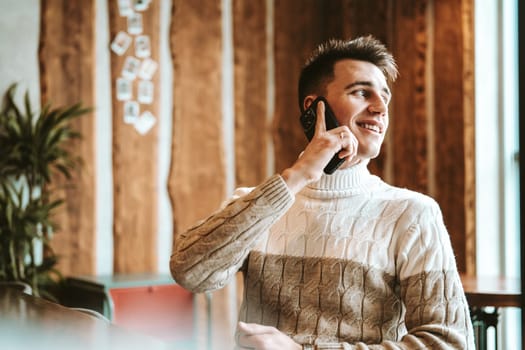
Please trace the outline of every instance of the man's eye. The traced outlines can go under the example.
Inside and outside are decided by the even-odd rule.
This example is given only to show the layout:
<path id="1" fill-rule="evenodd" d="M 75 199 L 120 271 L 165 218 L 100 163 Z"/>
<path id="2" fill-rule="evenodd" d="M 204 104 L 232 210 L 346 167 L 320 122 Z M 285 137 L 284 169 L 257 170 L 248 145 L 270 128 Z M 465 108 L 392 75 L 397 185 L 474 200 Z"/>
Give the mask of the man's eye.
<path id="1" fill-rule="evenodd" d="M 360 89 L 358 90 L 356 90 L 355 89 L 354 94 L 358 96 L 365 97 L 368 95 L 366 90 Z"/>

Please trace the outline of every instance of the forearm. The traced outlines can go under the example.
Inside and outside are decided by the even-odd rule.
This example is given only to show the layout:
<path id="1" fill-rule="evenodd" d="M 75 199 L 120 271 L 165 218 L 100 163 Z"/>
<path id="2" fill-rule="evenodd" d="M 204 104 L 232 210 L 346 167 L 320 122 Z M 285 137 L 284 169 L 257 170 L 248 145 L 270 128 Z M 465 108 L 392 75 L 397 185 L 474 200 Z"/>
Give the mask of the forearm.
<path id="1" fill-rule="evenodd" d="M 281 177 L 277 175 L 270 178 L 246 195 L 235 200 L 220 211 L 214 214 L 200 224 L 193 227 L 175 238 L 172 255 L 170 261 L 170 270 L 176 282 L 195 292 L 200 292 L 218 289 L 222 287 L 233 277 L 261 236 L 275 221 L 283 215 L 293 202 L 293 197 Z"/>
<path id="2" fill-rule="evenodd" d="M 385 341 L 378 344 L 369 344 L 362 342 L 351 343 L 343 342 L 320 342 L 316 344 L 303 346 L 304 349 L 321 350 L 424 350 L 439 349 L 470 350 L 474 350 L 472 334 L 467 331 L 467 327 L 462 327 L 458 328 L 454 326 L 435 324 L 437 325 L 423 325 L 412 330 L 399 341 Z"/>

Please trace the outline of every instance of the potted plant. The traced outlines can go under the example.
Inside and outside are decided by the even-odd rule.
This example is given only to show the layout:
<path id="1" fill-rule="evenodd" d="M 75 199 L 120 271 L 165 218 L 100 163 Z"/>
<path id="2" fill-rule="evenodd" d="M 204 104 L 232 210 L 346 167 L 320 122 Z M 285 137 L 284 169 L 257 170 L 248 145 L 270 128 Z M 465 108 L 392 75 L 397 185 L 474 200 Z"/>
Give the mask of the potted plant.
<path id="1" fill-rule="evenodd" d="M 72 170 L 80 161 L 71 155 L 65 147 L 68 140 L 80 137 L 71 127 L 70 120 L 90 111 L 79 104 L 70 107 L 52 108 L 48 104 L 38 113 L 33 112 L 27 91 L 24 98 L 24 107 L 20 108 L 15 101 L 16 84 L 12 84 L 6 92 L 0 111 L 0 281 L 22 282 L 28 284 L 35 295 L 55 299 L 52 292 L 61 280 L 60 274 L 56 269 L 57 257 L 49 245 L 54 226 L 52 219 L 53 212 L 63 201 L 52 196 L 50 185 L 57 175 L 69 178 Z"/>

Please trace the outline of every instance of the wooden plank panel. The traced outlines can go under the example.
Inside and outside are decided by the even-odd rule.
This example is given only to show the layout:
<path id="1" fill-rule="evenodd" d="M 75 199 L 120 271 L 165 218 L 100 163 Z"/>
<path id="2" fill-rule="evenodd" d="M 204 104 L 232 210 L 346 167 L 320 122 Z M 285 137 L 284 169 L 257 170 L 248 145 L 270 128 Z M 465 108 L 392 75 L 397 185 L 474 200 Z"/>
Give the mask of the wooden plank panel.
<path id="1" fill-rule="evenodd" d="M 372 2 L 368 0 L 344 0 L 341 9 L 334 9 L 329 17 L 336 16 L 339 12 L 342 16 L 340 22 L 342 26 L 342 38 L 354 38 L 358 36 L 372 35 L 386 45 L 389 50 L 393 52 L 393 37 L 395 34 L 393 28 L 393 1 L 385 0 L 376 0 Z M 392 130 L 387 133 L 379 156 L 370 162 L 368 168 L 373 173 L 392 183 L 394 179 L 391 175 L 391 169 L 393 165 L 392 144 L 393 133 Z M 395 106 L 391 105 L 391 109 Z"/>
<path id="2" fill-rule="evenodd" d="M 276 73 L 276 106 L 273 132 L 274 136 L 276 160 L 276 169 L 280 171 L 294 162 L 299 153 L 304 149 L 306 142 L 298 124 L 297 80 L 304 61 L 317 44 L 329 38 L 349 38 L 370 33 L 388 45 L 388 35 L 391 23 L 391 7 L 389 1 L 380 1 L 371 6 L 369 1 L 360 0 L 320 1 L 311 1 L 298 1 L 276 2 L 275 9 L 275 51 Z M 371 163 L 370 168 L 375 173 L 381 175 L 384 167 L 386 149 L 384 148 L 381 155 Z"/>
<path id="3" fill-rule="evenodd" d="M 275 2 L 274 29 L 275 79 L 275 112 L 272 129 L 275 154 L 275 170 L 279 172 L 293 164 L 302 150 L 306 147 L 307 141 L 298 121 L 300 112 L 298 102 L 297 85 L 300 71 L 306 59 L 310 53 L 318 44 L 340 32 L 333 34 L 339 26 L 325 26 L 325 10 L 326 2 L 319 0 L 291 0 L 283 2 L 279 1 Z"/>
<path id="4" fill-rule="evenodd" d="M 173 4 L 171 35 L 171 50 L 173 59 L 174 81 L 173 101 L 174 105 L 173 116 L 172 155 L 168 185 L 174 213 L 174 230 L 176 234 L 187 228 L 197 220 L 207 216 L 225 199 L 225 173 L 222 107 L 221 96 L 222 43 L 221 28 L 221 13 L 220 2 L 196 1 L 189 2 L 176 0 Z"/>
<path id="5" fill-rule="evenodd" d="M 395 2 L 394 17 L 395 29 L 392 40 L 394 44 L 393 53 L 397 62 L 400 75 L 393 88 L 393 98 L 391 106 L 390 136 L 393 143 L 391 156 L 392 160 L 392 181 L 396 186 L 404 187 L 428 194 L 428 131 L 427 101 L 429 92 L 426 86 L 427 49 L 428 40 L 427 35 L 427 21 L 426 17 L 428 2 L 417 0 L 404 0 Z"/>
<path id="6" fill-rule="evenodd" d="M 460 25 L 468 18 L 464 17 L 463 4 L 469 4 L 470 0 L 460 1 L 448 0 L 434 2 L 434 83 L 435 97 L 434 110 L 435 118 L 433 126 L 435 131 L 435 160 L 436 198 L 442 207 L 444 218 L 450 233 L 453 246 L 457 255 L 458 268 L 460 272 L 467 272 L 466 226 L 467 210 L 466 192 L 467 188 L 472 190 L 472 186 L 466 184 L 466 173 L 472 174 L 471 170 L 466 168 L 467 164 L 465 159 L 468 147 L 468 154 L 472 156 L 473 142 L 472 138 L 473 112 L 473 90 L 472 43 L 466 43 L 467 38 L 472 39 L 472 29 L 469 24 Z M 468 166 L 472 167 L 473 161 L 469 161 Z M 469 199 L 469 206 L 473 205 Z M 470 206 L 468 211 L 474 210 Z M 468 33 L 463 32 L 470 28 Z M 466 46 L 469 50 L 465 51 Z"/>
<path id="7" fill-rule="evenodd" d="M 85 106 L 95 107 L 94 79 L 95 67 L 94 62 L 95 44 L 94 40 L 95 20 L 95 1 L 72 2 L 67 0 L 49 0 L 41 2 L 41 16 L 39 54 L 41 95 L 42 104 L 51 103 L 54 107 L 67 106 L 80 102 Z M 58 268 L 63 275 L 95 273 L 95 246 L 95 171 L 94 148 L 95 139 L 94 130 L 95 117 L 93 113 L 74 119 L 72 127 L 83 135 L 81 140 L 74 140 L 67 146 L 73 155 L 81 158 L 84 162 L 74 173 L 71 182 L 57 177 L 55 190 L 60 198 L 66 199 L 65 204 L 56 213 L 55 220 L 59 227 L 52 240 L 52 247 L 60 257 Z"/>
<path id="8" fill-rule="evenodd" d="M 137 132 L 133 125 L 124 122 L 124 102 L 116 99 L 116 79 L 121 77 L 124 61 L 128 56 L 135 56 L 135 47 L 133 42 L 126 52 L 121 56 L 111 52 L 111 68 L 113 125 L 113 171 L 114 193 L 114 273 L 152 272 L 156 271 L 157 200 L 158 193 L 157 174 L 158 132 L 156 126 L 144 135 Z M 158 1 L 152 1 L 146 11 L 140 12 L 143 17 L 143 34 L 150 37 L 151 60 L 159 62 L 159 12 L 160 6 Z M 108 0 L 109 16 L 110 40 L 113 41 L 119 31 L 128 32 L 127 18 L 119 15 L 117 0 Z M 157 118 L 159 113 L 159 70 L 153 76 L 154 95 L 152 104 L 140 104 L 140 112 L 149 111 Z M 138 77 L 132 83 L 133 100 L 137 101 Z M 131 35 L 133 39 L 137 36 Z"/>
<path id="9" fill-rule="evenodd" d="M 266 176 L 269 127 L 267 119 L 268 113 L 268 82 L 266 19 L 266 0 L 251 1 L 233 0 L 234 43 L 235 127 L 235 152 L 236 186 L 253 186 L 263 181 Z"/>
<path id="10" fill-rule="evenodd" d="M 464 88 L 463 92 L 464 104 L 464 136 L 465 182 L 465 194 L 464 204 L 465 212 L 465 229 L 464 233 L 465 245 L 465 269 L 467 274 L 475 275 L 477 270 L 476 261 L 476 196 L 475 134 L 475 73 L 474 26 L 474 5 L 473 0 L 462 0 L 462 8 L 461 13 L 462 17 L 463 47 L 463 80 Z"/>
<path id="11" fill-rule="evenodd" d="M 173 94 L 173 129 L 170 173 L 168 179 L 168 189 L 173 210 L 173 224 L 175 237 L 197 221 L 211 214 L 225 198 L 226 184 L 223 129 L 222 102 L 222 19 L 221 2 L 201 0 L 194 1 L 174 0 L 172 4 L 172 20 L 170 32 L 170 44 L 173 62 L 174 79 Z M 229 286 L 212 294 L 200 294 L 196 296 L 196 325 L 198 337 L 197 349 L 224 349 L 232 347 L 233 333 L 230 306 L 230 293 L 234 287 Z"/>
<path id="12" fill-rule="evenodd" d="M 341 23 L 343 36 L 351 38 L 371 34 L 386 45 L 390 45 L 393 25 L 392 20 L 392 15 L 393 1 L 389 0 L 344 0 L 342 9 L 335 9 L 334 16 L 337 10 L 342 14 L 342 19 Z"/>

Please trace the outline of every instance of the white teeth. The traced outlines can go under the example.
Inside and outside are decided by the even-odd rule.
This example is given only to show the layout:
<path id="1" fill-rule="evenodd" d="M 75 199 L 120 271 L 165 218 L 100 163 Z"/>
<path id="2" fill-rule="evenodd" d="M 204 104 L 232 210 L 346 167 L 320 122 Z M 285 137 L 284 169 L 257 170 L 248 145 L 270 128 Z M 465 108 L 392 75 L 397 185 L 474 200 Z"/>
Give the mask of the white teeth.
<path id="1" fill-rule="evenodd" d="M 373 131 L 379 133 L 380 133 L 380 129 L 379 126 L 375 125 L 365 124 L 361 124 L 360 126 Z"/>

